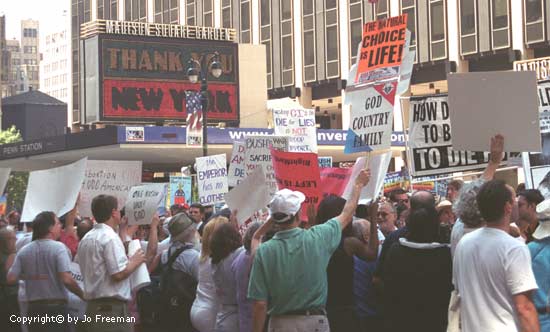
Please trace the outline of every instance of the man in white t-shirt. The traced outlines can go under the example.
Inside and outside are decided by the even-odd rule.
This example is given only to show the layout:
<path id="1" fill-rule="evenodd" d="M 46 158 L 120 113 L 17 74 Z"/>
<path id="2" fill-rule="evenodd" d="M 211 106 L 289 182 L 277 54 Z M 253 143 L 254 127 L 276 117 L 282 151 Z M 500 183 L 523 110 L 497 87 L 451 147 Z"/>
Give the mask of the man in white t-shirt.
<path id="1" fill-rule="evenodd" d="M 517 332 L 539 332 L 539 325 L 537 315 L 531 296 L 537 285 L 532 271 L 529 251 L 526 245 L 508 235 L 510 223 L 517 215 L 514 190 L 500 180 L 492 180 L 482 185 L 477 197 L 479 211 L 486 222 L 486 226 L 465 235 L 458 244 L 455 253 L 453 265 L 453 282 L 460 296 L 462 332 Z"/>

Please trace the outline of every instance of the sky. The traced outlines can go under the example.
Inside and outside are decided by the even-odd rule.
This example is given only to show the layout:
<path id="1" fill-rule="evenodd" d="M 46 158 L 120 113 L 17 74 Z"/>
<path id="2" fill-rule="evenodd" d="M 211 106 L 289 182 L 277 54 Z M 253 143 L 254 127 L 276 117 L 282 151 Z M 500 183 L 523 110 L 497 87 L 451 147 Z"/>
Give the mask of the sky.
<path id="1" fill-rule="evenodd" d="M 6 19 L 6 39 L 11 39 L 15 38 L 20 39 L 20 21 L 24 19 L 33 19 L 39 21 L 39 33 L 42 37 L 45 32 L 51 32 L 62 25 L 63 19 L 63 10 L 67 10 L 67 24 L 69 21 L 68 13 L 70 2 L 69 0 L 0 0 L 0 15 L 5 15 Z"/>

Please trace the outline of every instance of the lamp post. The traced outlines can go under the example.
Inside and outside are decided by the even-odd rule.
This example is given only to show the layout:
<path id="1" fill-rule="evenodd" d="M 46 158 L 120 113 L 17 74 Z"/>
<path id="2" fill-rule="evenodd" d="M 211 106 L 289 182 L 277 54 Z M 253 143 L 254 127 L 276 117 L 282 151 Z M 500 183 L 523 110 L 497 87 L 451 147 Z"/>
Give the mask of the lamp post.
<path id="1" fill-rule="evenodd" d="M 204 54 L 200 62 L 191 58 L 188 62 L 188 66 L 187 75 L 190 82 L 194 84 L 201 80 L 201 95 L 202 119 L 202 126 L 203 140 L 202 144 L 203 148 L 203 156 L 207 156 L 207 121 L 208 99 L 208 73 L 210 72 L 214 78 L 219 78 L 222 73 L 222 67 L 219 58 L 219 53 L 217 52 Z"/>

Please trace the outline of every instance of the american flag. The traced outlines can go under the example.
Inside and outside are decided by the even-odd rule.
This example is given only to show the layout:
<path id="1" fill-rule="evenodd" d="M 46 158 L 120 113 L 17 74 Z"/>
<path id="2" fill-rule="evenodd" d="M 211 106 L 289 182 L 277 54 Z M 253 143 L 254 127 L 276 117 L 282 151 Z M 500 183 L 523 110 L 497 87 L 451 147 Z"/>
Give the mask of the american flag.
<path id="1" fill-rule="evenodd" d="M 187 126 L 189 130 L 201 130 L 202 126 L 202 112 L 201 93 L 194 91 L 186 91 L 186 99 L 187 121 Z"/>

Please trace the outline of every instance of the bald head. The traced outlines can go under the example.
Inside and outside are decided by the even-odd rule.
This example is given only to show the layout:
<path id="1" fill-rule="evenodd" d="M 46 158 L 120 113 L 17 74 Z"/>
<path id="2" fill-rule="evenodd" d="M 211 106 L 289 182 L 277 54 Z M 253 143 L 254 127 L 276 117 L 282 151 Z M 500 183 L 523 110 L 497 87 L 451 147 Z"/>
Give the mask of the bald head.
<path id="1" fill-rule="evenodd" d="M 421 208 L 435 208 L 435 199 L 433 195 L 429 192 L 427 191 L 416 191 L 411 197 L 410 204 L 411 202 L 411 210 L 415 210 Z"/>

